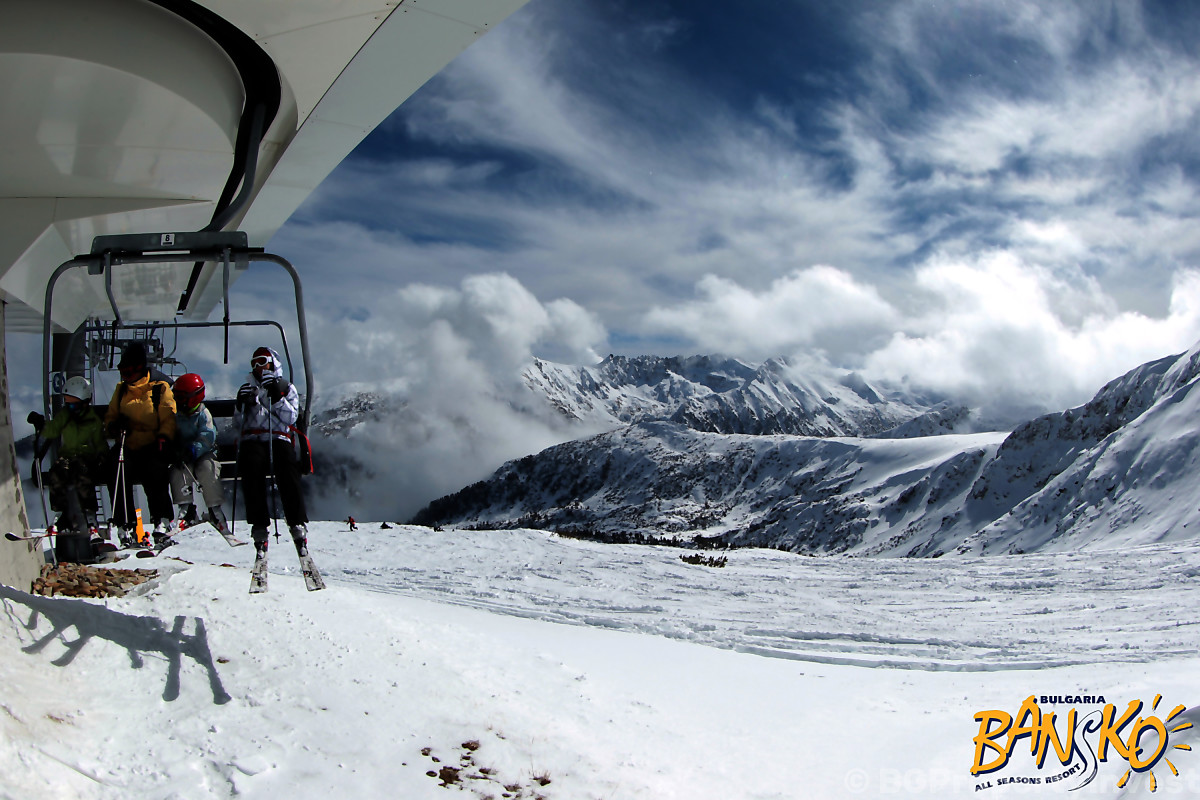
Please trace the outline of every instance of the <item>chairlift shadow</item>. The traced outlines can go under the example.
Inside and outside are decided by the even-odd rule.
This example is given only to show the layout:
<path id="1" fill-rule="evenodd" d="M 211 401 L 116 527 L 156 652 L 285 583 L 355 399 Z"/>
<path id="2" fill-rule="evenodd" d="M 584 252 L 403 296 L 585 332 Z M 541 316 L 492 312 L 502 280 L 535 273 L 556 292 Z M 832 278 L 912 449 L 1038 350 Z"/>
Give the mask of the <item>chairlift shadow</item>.
<path id="1" fill-rule="evenodd" d="M 223 705 L 232 699 L 224 688 L 209 646 L 203 617 L 195 617 L 194 633 L 184 633 L 188 618 L 177 614 L 170 630 L 157 618 L 131 615 L 82 600 L 34 596 L 0 584 L 0 598 L 7 614 L 30 632 L 37 630 L 41 617 L 50 623 L 51 629 L 21 651 L 30 654 L 43 653 L 56 640 L 62 644 L 64 652 L 50 662 L 59 667 L 69 666 L 86 645 L 96 637 L 126 648 L 133 669 L 144 668 L 146 655 L 159 654 L 169 663 L 162 699 L 171 703 L 180 697 L 182 661 L 186 655 L 206 670 L 215 705 Z M 29 609 L 28 620 L 20 623 L 18 605 Z M 75 628 L 79 635 L 73 640 L 67 639 L 70 628 Z"/>

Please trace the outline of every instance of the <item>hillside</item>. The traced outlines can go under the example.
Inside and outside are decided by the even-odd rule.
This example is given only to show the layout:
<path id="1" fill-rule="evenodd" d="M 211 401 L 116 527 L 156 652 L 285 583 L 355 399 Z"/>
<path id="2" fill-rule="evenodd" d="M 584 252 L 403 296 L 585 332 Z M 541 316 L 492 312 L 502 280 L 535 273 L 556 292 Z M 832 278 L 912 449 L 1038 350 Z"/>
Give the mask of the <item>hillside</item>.
<path id="1" fill-rule="evenodd" d="M 464 376 L 475 391 L 428 389 L 414 395 L 411 388 L 363 385 L 337 388 L 341 393 L 314 415 L 311 431 L 316 469 L 307 485 L 312 513 L 337 518 L 347 514 L 406 519 L 434 499 L 487 477 L 506 462 L 560 444 L 637 423 L 667 422 L 700 431 L 758 435 L 782 433 L 827 436 L 887 435 L 901 425 L 908 433 L 933 425 L 941 432 L 969 432 L 988 428 L 969 411 L 949 418 L 948 405 L 869 383 L 853 373 L 809 375 L 779 358 L 758 366 L 719 356 L 680 358 L 610 356 L 594 366 L 569 366 L 536 360 L 512 381 L 489 381 L 478 375 Z"/>
<path id="2" fill-rule="evenodd" d="M 563 444 L 505 465 L 492 477 L 430 504 L 414 520 L 421 523 L 511 527 L 538 526 L 616 541 L 638 535 L 700 539 L 707 544 L 774 547 L 795 552 L 935 556 L 947 552 L 1014 552 L 1190 538 L 1200 527 L 1200 495 L 1194 490 L 1200 397 L 1195 390 L 1200 353 L 1193 351 L 1148 363 L 1105 385 L 1088 404 L 1028 421 L 1008 434 L 945 435 L 914 438 L 817 438 L 704 433 L 676 423 L 642 423 L 580 441 Z"/>

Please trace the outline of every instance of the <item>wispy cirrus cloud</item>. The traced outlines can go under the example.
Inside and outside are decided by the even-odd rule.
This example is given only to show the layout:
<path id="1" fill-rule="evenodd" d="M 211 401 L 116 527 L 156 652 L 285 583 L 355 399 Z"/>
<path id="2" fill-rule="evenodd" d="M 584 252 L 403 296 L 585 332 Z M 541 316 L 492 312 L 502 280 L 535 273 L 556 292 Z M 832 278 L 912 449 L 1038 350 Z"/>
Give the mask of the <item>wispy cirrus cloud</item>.
<path id="1" fill-rule="evenodd" d="M 380 281 L 455 287 L 474 273 L 508 274 L 535 297 L 570 300 L 611 335 L 591 348 L 628 352 L 720 350 L 752 359 L 807 347 L 837 364 L 894 376 L 899 363 L 910 380 L 985 392 L 983 374 L 1007 375 L 1037 403 L 1073 400 L 1142 359 L 1189 347 L 1193 334 L 1192 274 L 1200 265 L 1200 152 L 1192 134 L 1200 107 L 1200 73 L 1186 33 L 1200 27 L 1200 10 L 1149 2 L 951 2 L 932 10 L 915 1 L 840 4 L 837 15 L 808 0 L 729 15 L 701 3 L 531 3 L 437 77 L 343 165 L 279 237 L 282 247 L 346 254 L 328 291 L 331 308 L 369 322 L 378 318 L 357 299 Z M 1087 366 L 1049 368 L 1054 358 L 1082 360 Z"/>

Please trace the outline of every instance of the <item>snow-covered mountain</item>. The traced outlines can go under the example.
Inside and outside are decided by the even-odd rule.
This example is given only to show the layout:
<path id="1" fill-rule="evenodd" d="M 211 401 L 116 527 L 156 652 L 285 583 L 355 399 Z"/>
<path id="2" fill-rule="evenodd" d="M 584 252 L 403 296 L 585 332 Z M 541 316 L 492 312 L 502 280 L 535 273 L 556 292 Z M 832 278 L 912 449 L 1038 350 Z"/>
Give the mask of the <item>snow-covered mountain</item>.
<path id="1" fill-rule="evenodd" d="M 544 527 L 599 538 L 621 539 L 642 533 L 692 538 L 715 544 L 770 546 L 797 552 L 928 556 L 950 552 L 1013 552 L 1189 538 L 1200 529 L 1200 490 L 1196 486 L 1200 393 L 1196 389 L 1200 349 L 1149 363 L 1108 384 L 1086 405 L 1026 422 L 1008 434 L 943 435 L 912 438 L 828 438 L 707 433 L 673 422 L 644 422 L 507 463 L 493 477 L 432 503 L 415 520 L 422 523 Z M 946 407 L 909 422 L 910 434 L 938 427 L 937 420 L 971 415 Z"/>
<path id="2" fill-rule="evenodd" d="M 756 367 L 735 359 L 710 356 L 678 357 L 628 357 L 611 355 L 595 366 L 566 366 L 538 360 L 523 373 L 524 382 L 534 394 L 543 397 L 566 418 L 610 427 L 649 421 L 671 421 L 696 431 L 760 435 L 781 433 L 812 436 L 866 436 L 886 431 L 928 412 L 933 402 L 873 386 L 853 372 L 836 379 L 820 378 L 791 367 L 785 359 L 772 359 Z"/>
<path id="3" fill-rule="evenodd" d="M 643 422 L 671 422 L 690 429 L 731 434 L 798 434 L 819 436 L 922 435 L 931 427 L 943 433 L 982 430 L 986 424 L 968 411 L 935 405 L 932 400 L 873 385 L 852 373 L 811 375 L 779 358 L 756 367 L 731 358 L 708 356 L 680 358 L 610 356 L 595 366 L 567 366 L 536 360 L 511 381 L 479 381 L 457 376 L 463 387 L 445 387 L 439 397 L 405 395 L 404 387 L 338 387 L 342 394 L 314 418 L 311 429 L 316 472 L 307 485 L 314 512 L 336 518 L 357 507 L 357 514 L 405 519 L 433 499 L 487 476 L 507 461 L 565 442 Z"/>

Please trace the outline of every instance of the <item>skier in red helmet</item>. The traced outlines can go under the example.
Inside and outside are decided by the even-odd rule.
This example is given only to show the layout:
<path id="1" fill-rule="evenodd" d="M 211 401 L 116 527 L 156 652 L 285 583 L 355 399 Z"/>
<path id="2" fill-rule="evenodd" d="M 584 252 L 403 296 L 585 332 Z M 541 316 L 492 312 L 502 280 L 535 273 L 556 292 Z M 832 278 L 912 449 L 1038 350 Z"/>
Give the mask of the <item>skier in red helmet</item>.
<path id="1" fill-rule="evenodd" d="M 176 446 L 178 458 L 171 471 L 171 488 L 173 500 L 179 508 L 179 520 L 195 516 L 194 485 L 199 483 L 207 513 L 206 518 L 220 534 L 233 544 L 244 544 L 233 539 L 223 508 L 224 495 L 220 480 L 216 452 L 217 430 L 210 412 L 204 404 L 205 386 L 203 379 L 197 373 L 187 373 L 177 378 L 173 386 L 177 407 L 176 418 Z"/>

